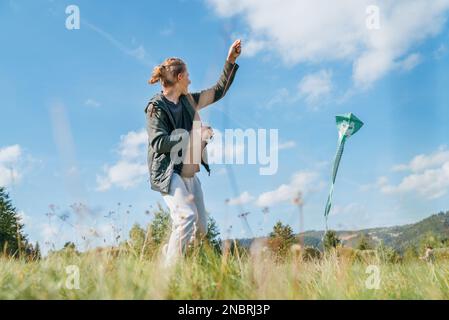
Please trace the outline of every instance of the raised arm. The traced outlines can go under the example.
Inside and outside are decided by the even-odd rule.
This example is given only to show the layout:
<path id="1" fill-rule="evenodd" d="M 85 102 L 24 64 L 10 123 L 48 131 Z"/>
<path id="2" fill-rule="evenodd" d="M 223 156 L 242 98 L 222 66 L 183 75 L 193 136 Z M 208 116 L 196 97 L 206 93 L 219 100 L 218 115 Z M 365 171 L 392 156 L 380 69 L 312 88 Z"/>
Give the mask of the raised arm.
<path id="1" fill-rule="evenodd" d="M 196 92 L 191 93 L 187 94 L 189 100 L 193 107 L 197 110 L 199 110 L 221 99 L 226 94 L 234 79 L 237 70 L 240 66 L 235 62 L 241 51 L 241 40 L 236 40 L 231 46 L 229 50 L 228 55 L 223 70 L 219 79 L 215 85 L 210 88 Z"/>

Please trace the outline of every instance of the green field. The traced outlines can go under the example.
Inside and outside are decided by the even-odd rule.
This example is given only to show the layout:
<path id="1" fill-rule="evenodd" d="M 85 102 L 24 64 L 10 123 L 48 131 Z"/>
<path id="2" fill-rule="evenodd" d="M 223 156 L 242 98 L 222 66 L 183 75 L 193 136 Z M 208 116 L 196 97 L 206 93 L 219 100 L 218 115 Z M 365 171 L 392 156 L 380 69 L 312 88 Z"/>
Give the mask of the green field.
<path id="1" fill-rule="evenodd" d="M 130 229 L 128 236 L 108 247 L 87 247 L 91 239 L 87 239 L 81 253 L 73 242 L 68 242 L 60 249 L 53 248 L 42 257 L 38 244 L 32 245 L 22 231 L 23 227 L 6 193 L 0 189 L 0 299 L 449 299 L 449 212 L 434 215 L 415 224 L 399 227 L 375 229 L 349 233 L 329 230 L 326 234 L 310 232 L 295 236 L 291 227 L 278 221 L 267 237 L 242 240 L 222 241 L 214 219 L 209 219 L 207 234 L 201 242 L 194 241 L 184 258 L 177 265 L 170 269 L 162 265 L 160 254 L 162 245 L 167 242 L 171 224 L 168 211 L 159 205 L 150 223 L 143 228 L 136 224 Z M 391 239 L 401 238 L 399 243 Z M 318 245 L 312 247 L 308 241 Z M 374 236 L 381 241 L 374 241 Z"/>
<path id="2" fill-rule="evenodd" d="M 0 299 L 449 299 L 449 265 L 445 260 L 431 263 L 418 260 L 405 261 L 394 263 L 382 263 L 375 258 L 365 262 L 347 258 L 331 253 L 322 258 L 307 261 L 291 256 L 282 262 L 276 262 L 273 258 L 260 254 L 251 256 L 247 254 L 231 254 L 225 258 L 219 254 L 207 249 L 190 254 L 172 270 L 162 267 L 158 261 L 158 256 L 142 257 L 129 252 L 115 252 L 106 250 L 81 254 L 59 252 L 41 260 L 28 262 L 23 260 L 0 258 Z M 370 281 L 369 265 L 374 265 L 378 268 L 380 280 L 376 289 Z M 73 287 L 76 283 L 75 274 L 79 275 L 79 290 Z"/>

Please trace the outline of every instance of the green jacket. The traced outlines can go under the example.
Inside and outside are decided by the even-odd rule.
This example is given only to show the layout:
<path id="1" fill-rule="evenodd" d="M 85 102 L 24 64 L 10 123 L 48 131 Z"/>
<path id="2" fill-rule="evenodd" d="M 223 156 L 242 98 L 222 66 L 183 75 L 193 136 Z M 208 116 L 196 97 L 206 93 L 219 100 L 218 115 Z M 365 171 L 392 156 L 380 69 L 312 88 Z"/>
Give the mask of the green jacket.
<path id="1" fill-rule="evenodd" d="M 174 120 L 167 106 L 162 97 L 162 91 L 153 96 L 145 108 L 147 123 L 147 131 L 149 139 L 148 152 L 148 161 L 149 177 L 151 189 L 163 193 L 168 193 L 171 179 L 174 169 L 174 163 L 170 158 L 170 152 L 174 146 L 182 140 L 184 135 L 188 135 L 191 128 L 185 128 L 186 132 L 178 134 L 172 134 L 172 131 L 176 129 Z M 203 108 L 219 100 L 225 95 L 233 81 L 234 77 L 240 65 L 226 61 L 221 75 L 217 83 L 210 88 L 197 92 L 185 94 L 181 95 L 179 99 L 183 106 L 181 112 L 186 112 L 191 120 L 192 127 L 196 113 Z M 209 165 L 202 160 L 201 163 L 210 174 Z M 180 165 L 182 170 L 182 162 Z"/>

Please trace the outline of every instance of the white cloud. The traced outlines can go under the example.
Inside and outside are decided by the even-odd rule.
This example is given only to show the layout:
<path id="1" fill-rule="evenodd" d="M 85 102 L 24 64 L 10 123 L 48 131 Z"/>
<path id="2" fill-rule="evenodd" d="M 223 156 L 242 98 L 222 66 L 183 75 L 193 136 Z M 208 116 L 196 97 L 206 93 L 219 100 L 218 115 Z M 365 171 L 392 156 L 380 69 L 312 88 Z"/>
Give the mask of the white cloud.
<path id="1" fill-rule="evenodd" d="M 267 42 L 266 41 L 253 39 L 249 39 L 248 41 L 243 44 L 245 48 L 246 49 L 242 51 L 242 56 L 248 57 L 252 57 L 262 50 L 267 46 Z"/>
<path id="2" fill-rule="evenodd" d="M 42 223 L 40 227 L 40 234 L 44 241 L 44 243 L 53 242 L 55 241 L 55 238 L 58 233 L 58 228 L 57 230 L 56 226 L 52 225 L 49 223 Z"/>
<path id="3" fill-rule="evenodd" d="M 148 139 L 146 131 L 143 129 L 137 132 L 133 131 L 121 136 L 118 148 L 119 160 L 113 165 L 105 165 L 103 168 L 103 175 L 97 175 L 97 191 L 105 191 L 114 186 L 126 189 L 134 186 L 142 182 L 147 172 L 146 155 L 145 149 L 146 150 Z"/>
<path id="4" fill-rule="evenodd" d="M 146 131 L 143 129 L 137 132 L 131 131 L 125 135 L 121 136 L 119 146 L 119 153 L 121 157 L 125 159 L 132 160 L 145 156 L 145 153 L 148 142 L 148 136 Z"/>
<path id="5" fill-rule="evenodd" d="M 18 214 L 19 219 L 21 224 L 27 225 L 32 222 L 32 218 L 23 211 L 19 211 Z"/>
<path id="6" fill-rule="evenodd" d="M 413 53 L 408 56 L 400 63 L 401 67 L 404 71 L 409 71 L 413 69 L 419 64 L 420 64 L 422 60 L 422 56 L 421 55 L 417 53 Z"/>
<path id="7" fill-rule="evenodd" d="M 139 45 L 137 48 L 129 50 L 128 53 L 130 55 L 134 57 L 138 60 L 141 61 L 145 61 L 145 59 L 147 55 L 147 53 L 145 49 L 142 45 Z"/>
<path id="8" fill-rule="evenodd" d="M 5 148 L 0 148 L 0 163 L 5 164 L 10 163 L 14 163 L 18 161 L 21 155 L 21 149 L 19 145 L 12 145 L 14 146 L 3 147 Z"/>
<path id="9" fill-rule="evenodd" d="M 114 236 L 115 232 L 114 227 L 111 223 L 102 223 L 104 224 L 100 224 L 96 229 L 98 232 L 100 237 L 112 243 L 115 241 Z"/>
<path id="10" fill-rule="evenodd" d="M 302 96 L 309 105 L 315 104 L 330 94 L 332 89 L 332 73 L 327 70 L 321 70 L 321 71 L 311 74 L 306 75 L 300 82 L 298 86 L 300 95 Z"/>
<path id="11" fill-rule="evenodd" d="M 435 50 L 433 55 L 435 59 L 439 60 L 440 59 L 444 57 L 447 54 L 448 50 L 447 45 L 443 43 Z"/>
<path id="12" fill-rule="evenodd" d="M 365 206 L 358 203 L 353 202 L 346 205 L 338 205 L 338 204 L 332 207 L 331 209 L 330 216 L 343 215 L 362 214 L 366 212 L 366 210 Z"/>
<path id="13" fill-rule="evenodd" d="M 411 173 L 404 177 L 398 185 L 388 184 L 387 180 L 384 180 L 382 184 L 379 184 L 381 191 L 386 194 L 414 193 L 428 199 L 435 199 L 443 196 L 449 191 L 449 152 L 445 147 L 441 147 L 439 150 L 428 155 L 425 154 L 421 154 L 415 157 L 407 164 L 402 164 L 394 167 L 393 171 L 406 171 Z"/>
<path id="14" fill-rule="evenodd" d="M 296 197 L 298 192 L 300 191 L 304 193 L 312 191 L 315 187 L 322 188 L 322 182 L 318 181 L 318 174 L 314 172 L 306 171 L 301 171 L 294 174 L 291 179 L 290 183 L 281 185 L 276 189 L 271 191 L 265 192 L 259 195 L 255 203 L 256 205 L 261 207 L 270 206 L 280 203 L 285 202 L 291 202 L 294 197 Z"/>
<path id="15" fill-rule="evenodd" d="M 438 169 L 430 169 L 418 174 L 412 174 L 404 178 L 398 186 L 390 185 L 382 186 L 381 191 L 387 194 L 395 194 L 409 192 L 417 193 L 422 196 L 428 199 L 435 199 L 441 197 L 447 193 L 449 186 L 449 162 Z"/>
<path id="16" fill-rule="evenodd" d="M 379 0 L 374 2 L 379 8 L 380 28 L 375 30 L 367 28 L 367 8 L 373 4 L 372 0 L 347 0 L 337 1 L 319 0 L 313 1 L 299 0 L 272 1 L 268 0 L 208 0 L 208 2 L 219 16 L 228 17 L 237 15 L 242 17 L 249 29 L 249 39 L 244 40 L 249 43 L 256 41 L 255 49 L 250 47 L 250 52 L 256 52 L 263 49 L 276 52 L 286 64 L 309 62 L 316 63 L 341 60 L 353 63 L 352 77 L 356 85 L 362 87 L 368 86 L 399 66 L 410 51 L 427 38 L 437 35 L 445 24 L 449 7 L 449 0 L 424 1 L 420 0 Z"/>
<path id="17" fill-rule="evenodd" d="M 101 106 L 101 105 L 102 104 L 97 101 L 91 98 L 90 98 L 86 100 L 84 104 L 89 107 L 97 108 Z"/>
<path id="18" fill-rule="evenodd" d="M 253 196 L 247 191 L 245 191 L 239 196 L 235 198 L 232 198 L 230 199 L 228 204 L 231 205 L 242 205 L 250 202 L 254 200 L 254 196 Z"/>
<path id="19" fill-rule="evenodd" d="M 175 30 L 175 25 L 172 19 L 170 19 L 168 25 L 163 28 L 160 32 L 161 35 L 165 36 L 169 36 L 174 34 Z"/>
<path id="20" fill-rule="evenodd" d="M 278 150 L 289 149 L 294 148 L 296 146 L 296 142 L 292 140 L 290 140 L 283 143 L 280 143 L 278 147 Z"/>
<path id="21" fill-rule="evenodd" d="M 20 145 L 14 145 L 0 148 L 0 186 L 8 186 L 18 182 L 22 176 L 17 167 L 21 159 L 22 151 Z"/>
<path id="22" fill-rule="evenodd" d="M 98 185 L 97 190 L 100 191 L 105 191 L 109 189 L 113 186 L 122 187 L 120 188 L 126 189 L 134 186 L 141 182 L 147 172 L 147 168 L 145 164 L 140 163 L 136 163 L 125 161 L 121 161 L 113 165 L 104 167 L 104 176 L 97 176 L 97 181 Z"/>
<path id="23" fill-rule="evenodd" d="M 359 186 L 359 190 L 364 192 L 374 190 L 378 190 L 387 185 L 389 181 L 387 176 L 382 176 L 378 178 L 375 183 L 366 184 L 362 185 Z"/>
<path id="24" fill-rule="evenodd" d="M 377 179 L 376 185 L 382 187 L 388 184 L 388 178 L 386 176 L 382 176 Z"/>
<path id="25" fill-rule="evenodd" d="M 441 146 L 438 150 L 428 155 L 422 154 L 416 156 L 407 164 L 400 164 L 394 167 L 393 166 L 393 171 L 407 171 L 409 170 L 413 172 L 418 172 L 422 171 L 426 169 L 439 167 L 445 163 L 449 161 L 449 151 L 446 146 Z"/>

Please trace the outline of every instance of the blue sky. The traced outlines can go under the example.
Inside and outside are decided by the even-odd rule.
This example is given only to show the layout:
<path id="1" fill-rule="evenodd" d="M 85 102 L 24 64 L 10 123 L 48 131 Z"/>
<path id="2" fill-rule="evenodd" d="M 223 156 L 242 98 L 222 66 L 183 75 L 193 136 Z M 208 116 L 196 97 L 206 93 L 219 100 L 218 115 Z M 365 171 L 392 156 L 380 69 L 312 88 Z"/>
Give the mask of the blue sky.
<path id="1" fill-rule="evenodd" d="M 337 138 L 335 115 L 352 111 L 366 124 L 346 145 L 334 194 L 334 205 L 329 221 L 330 228 L 353 229 L 409 223 L 448 208 L 449 171 L 448 126 L 449 37 L 448 30 L 449 1 L 348 1 L 330 5 L 325 0 L 310 4 L 305 1 L 135 1 L 131 4 L 117 1 L 26 1 L 0 0 L 0 71 L 1 126 L 0 143 L 0 184 L 5 185 L 22 215 L 31 240 L 59 246 L 65 241 L 74 240 L 81 246 L 110 242 L 117 227 L 123 235 L 135 221 L 145 225 L 152 217 L 144 213 L 163 201 L 160 194 L 150 190 L 147 182 L 144 106 L 161 87 L 147 85 L 152 68 L 169 56 L 179 56 L 187 62 L 193 90 L 205 89 L 217 80 L 232 41 L 241 37 L 244 51 L 238 61 L 240 67 L 232 87 L 224 99 L 200 112 L 202 119 L 220 131 L 228 128 L 279 129 L 279 166 L 275 175 L 259 175 L 259 165 L 232 165 L 238 188 L 232 186 L 224 165 L 213 164 L 211 177 L 202 171 L 200 175 L 208 211 L 216 219 L 223 234 L 232 224 L 232 236 L 245 238 L 248 234 L 237 215 L 243 210 L 251 212 L 248 218 L 254 236 L 267 233 L 278 219 L 298 229 L 298 209 L 290 201 L 296 189 L 304 193 L 305 229 L 324 229 L 323 214 Z M 80 8 L 81 25 L 79 31 L 65 28 L 67 6 L 74 4 Z M 370 29 L 366 24 L 368 6 L 375 4 L 379 10 L 379 28 Z M 83 203 L 87 209 L 73 210 L 73 203 Z M 56 216 L 47 216 L 54 204 Z M 261 213 L 264 206 L 270 207 L 267 215 Z M 92 238 L 91 243 L 86 245 L 84 238 Z M 104 218 L 114 210 L 113 218 Z"/>

